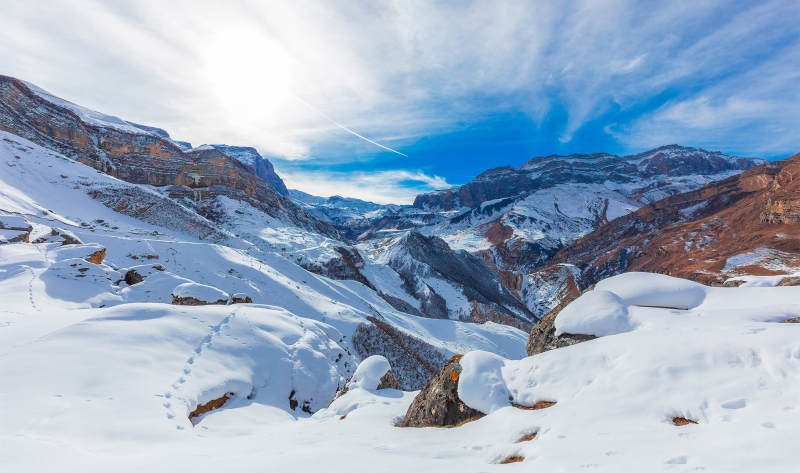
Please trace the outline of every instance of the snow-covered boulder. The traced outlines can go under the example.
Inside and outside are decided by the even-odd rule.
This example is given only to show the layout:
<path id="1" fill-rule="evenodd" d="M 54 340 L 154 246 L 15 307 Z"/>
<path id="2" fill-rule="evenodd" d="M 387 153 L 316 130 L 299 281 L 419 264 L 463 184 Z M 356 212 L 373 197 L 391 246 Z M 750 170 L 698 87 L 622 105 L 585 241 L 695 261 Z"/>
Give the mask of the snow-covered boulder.
<path id="1" fill-rule="evenodd" d="M 236 293 L 231 296 L 230 302 L 232 304 L 238 304 L 251 303 L 253 302 L 251 297 L 245 293 Z"/>
<path id="2" fill-rule="evenodd" d="M 105 258 L 106 252 L 106 248 L 99 244 L 95 243 L 87 244 L 71 244 L 66 246 L 62 246 L 55 249 L 49 254 L 55 261 L 62 261 L 67 259 L 80 258 L 94 264 L 101 264 Z"/>
<path id="3" fill-rule="evenodd" d="M 168 272 L 155 271 L 141 282 L 131 286 L 125 287 L 119 291 L 120 294 L 126 302 L 138 302 L 161 303 L 171 304 L 173 300 L 173 288 L 179 285 L 193 282 L 187 279 Z"/>
<path id="4" fill-rule="evenodd" d="M 460 397 L 460 380 L 462 371 L 461 356 L 457 355 L 450 359 L 440 371 L 422 390 L 413 401 L 399 426 L 407 427 L 456 426 L 483 417 L 484 413 L 465 404 Z"/>
<path id="5" fill-rule="evenodd" d="M 611 292 L 599 289 L 587 292 L 563 309 L 555 320 L 556 335 L 571 334 L 593 335 L 599 337 L 617 334 L 632 331 L 635 326 L 630 320 L 628 310 L 629 305 L 617 295 Z"/>
<path id="6" fill-rule="evenodd" d="M 677 278 L 661 274 L 636 272 L 622 274 L 597 282 L 596 289 L 612 292 L 618 296 L 628 304 L 637 306 L 670 308 L 685 310 L 695 308 L 704 302 L 707 292 L 707 287 L 689 280 Z"/>
<path id="7" fill-rule="evenodd" d="M 33 229 L 33 228 L 22 216 L 8 215 L 0 215 L 0 244 L 20 242 L 28 243 L 30 240 L 30 235 Z"/>
<path id="8" fill-rule="evenodd" d="M 130 286 L 143 282 L 146 278 L 155 273 L 166 271 L 161 265 L 144 264 L 146 265 L 138 265 L 127 268 L 123 270 L 125 283 Z"/>
<path id="9" fill-rule="evenodd" d="M 800 285 L 800 273 L 795 273 L 790 275 L 758 276 L 740 276 L 728 279 L 723 285 L 725 287 L 764 287 L 787 286 L 796 286 Z"/>
<path id="10" fill-rule="evenodd" d="M 391 373 L 391 367 L 388 361 L 385 357 L 378 355 L 373 355 L 364 360 L 359 365 L 348 385 L 350 389 L 358 388 L 372 390 L 384 389 L 394 384 L 394 389 L 397 389 L 397 383 Z"/>
<path id="11" fill-rule="evenodd" d="M 84 243 L 72 232 L 62 228 L 55 227 L 50 230 L 49 234 L 41 236 L 35 239 L 33 243 L 37 244 L 48 243 L 58 243 L 63 246 L 68 245 L 76 245 Z"/>
<path id="12" fill-rule="evenodd" d="M 172 305 L 191 305 L 195 306 L 206 305 L 226 305 L 230 298 L 229 294 L 215 287 L 192 282 L 182 284 L 174 288 L 172 294 L 173 298 Z"/>

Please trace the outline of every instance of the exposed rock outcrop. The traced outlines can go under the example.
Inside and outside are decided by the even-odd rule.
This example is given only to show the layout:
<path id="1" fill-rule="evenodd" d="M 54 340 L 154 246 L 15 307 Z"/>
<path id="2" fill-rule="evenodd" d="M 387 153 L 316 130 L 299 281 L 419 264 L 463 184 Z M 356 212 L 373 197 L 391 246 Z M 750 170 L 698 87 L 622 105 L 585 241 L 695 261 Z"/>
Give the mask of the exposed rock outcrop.
<path id="1" fill-rule="evenodd" d="M 572 345 L 597 338 L 595 335 L 574 334 L 564 333 L 557 336 L 556 333 L 555 321 L 559 313 L 568 305 L 576 299 L 582 294 L 575 291 L 566 294 L 560 303 L 552 310 L 536 323 L 530 333 L 526 348 L 526 353 L 530 356 L 547 351 Z M 593 289 L 593 285 L 584 291 L 585 292 Z"/>
<path id="2" fill-rule="evenodd" d="M 230 304 L 238 304 L 249 303 L 247 304 L 253 303 L 252 298 L 248 295 L 244 293 L 236 293 L 231 296 L 230 300 Z"/>
<path id="3" fill-rule="evenodd" d="M 466 405 L 458 396 L 458 383 L 462 368 L 459 362 L 461 355 L 455 355 L 445 365 L 422 390 L 413 401 L 399 427 L 448 427 L 457 426 L 484 416 L 481 412 Z"/>
<path id="4" fill-rule="evenodd" d="M 229 294 L 214 287 L 195 283 L 185 283 L 178 286 L 173 290 L 172 297 L 172 305 L 179 305 L 198 306 L 207 305 L 227 305 L 230 298 Z"/>
<path id="5" fill-rule="evenodd" d="M 22 216 L 8 215 L 0 215 L 0 244 L 21 242 L 28 243 L 30 242 L 30 236 L 33 228 Z"/>
<path id="6" fill-rule="evenodd" d="M 36 244 L 58 242 L 61 246 L 70 245 L 80 245 L 84 243 L 73 233 L 61 228 L 52 228 L 49 234 L 38 238 L 32 243 Z"/>

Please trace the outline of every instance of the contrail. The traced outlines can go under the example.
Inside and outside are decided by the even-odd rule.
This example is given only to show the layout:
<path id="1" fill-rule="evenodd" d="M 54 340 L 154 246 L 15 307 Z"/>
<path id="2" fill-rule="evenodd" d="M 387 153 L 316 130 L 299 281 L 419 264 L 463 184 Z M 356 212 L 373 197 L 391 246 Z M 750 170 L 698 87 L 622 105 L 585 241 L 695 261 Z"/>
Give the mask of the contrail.
<path id="1" fill-rule="evenodd" d="M 296 99 L 310 108 L 329 121 L 346 131 L 356 136 L 377 146 L 402 156 L 407 157 L 408 156 L 400 152 L 382 145 L 367 138 L 361 135 L 338 123 L 327 116 L 294 94 L 290 93 Z"/>

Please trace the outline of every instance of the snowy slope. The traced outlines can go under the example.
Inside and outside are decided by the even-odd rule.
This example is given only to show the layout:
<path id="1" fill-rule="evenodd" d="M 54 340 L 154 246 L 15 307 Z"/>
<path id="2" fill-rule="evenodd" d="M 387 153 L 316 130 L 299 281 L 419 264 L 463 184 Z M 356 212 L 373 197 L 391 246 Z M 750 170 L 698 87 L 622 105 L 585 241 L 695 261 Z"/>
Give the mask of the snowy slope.
<path id="1" fill-rule="evenodd" d="M 55 228 L 70 230 L 86 244 L 93 243 L 107 250 L 103 265 L 90 265 L 89 279 L 68 263 L 67 279 L 55 277 L 57 268 L 67 257 L 58 243 L 0 245 L 3 256 L 0 282 L 11 294 L 30 293 L 26 299 L 2 298 L 0 308 L 11 318 L 2 322 L 10 327 L 27 322 L 21 314 L 67 307 L 76 309 L 115 305 L 132 302 L 170 302 L 173 288 L 188 280 L 216 287 L 230 294 L 246 293 L 256 302 L 279 306 L 298 314 L 332 324 L 348 338 L 369 317 L 379 316 L 401 331 L 424 341 L 447 355 L 471 348 L 487 349 L 515 357 L 523 357 L 525 333 L 491 323 L 460 330 L 461 322 L 426 320 L 396 311 L 372 290 L 354 281 L 336 281 L 310 273 L 296 264 L 299 259 L 324 256 L 333 242 L 312 233 L 301 239 L 303 232 L 222 197 L 232 214 L 245 220 L 232 223 L 230 228 L 248 238 L 237 237 L 233 232 L 217 226 L 147 187 L 125 183 L 4 132 L 0 144 L 0 211 L 22 215 L 34 228 L 31 240 L 48 235 Z M 174 215 L 160 214 L 153 224 L 116 212 L 90 196 L 99 188 L 112 188 L 123 194 L 143 193 L 175 211 Z M 144 282 L 130 287 L 120 279 L 128 268 L 157 265 L 164 271 L 149 271 Z M 189 231 L 203 223 L 214 232 L 211 237 Z M 195 219 L 196 224 L 187 228 L 185 224 L 187 218 Z M 260 218 L 262 228 L 257 232 L 258 222 L 249 219 Z M 238 215 L 239 208 L 252 213 Z"/>

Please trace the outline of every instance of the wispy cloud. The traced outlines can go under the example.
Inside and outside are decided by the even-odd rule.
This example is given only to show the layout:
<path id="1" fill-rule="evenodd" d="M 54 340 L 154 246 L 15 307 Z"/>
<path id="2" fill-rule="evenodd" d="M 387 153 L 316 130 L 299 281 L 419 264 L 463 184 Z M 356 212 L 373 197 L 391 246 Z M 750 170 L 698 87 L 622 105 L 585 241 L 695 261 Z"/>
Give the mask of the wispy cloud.
<path id="1" fill-rule="evenodd" d="M 417 194 L 453 187 L 443 177 L 427 174 L 418 170 L 387 170 L 368 172 L 343 172 L 288 170 L 280 173 L 289 188 L 298 189 L 313 195 L 326 196 L 338 195 L 352 197 L 383 204 L 393 203 L 398 204 L 411 204 Z"/>
<path id="2" fill-rule="evenodd" d="M 557 115 L 562 122 L 548 128 L 549 141 L 574 150 L 597 151 L 575 141 L 588 126 L 606 127 L 622 146 L 636 147 L 657 137 L 699 146 L 712 130 L 714 142 L 736 141 L 739 151 L 761 150 L 767 140 L 791 147 L 781 134 L 800 127 L 800 118 L 786 107 L 800 108 L 800 98 L 788 88 L 797 82 L 796 52 L 800 47 L 800 11 L 795 0 L 769 0 L 762 2 L 591 0 L 538 0 L 507 2 L 453 2 L 352 0 L 348 2 L 259 0 L 198 0 L 107 2 L 96 0 L 5 0 L 0 18 L 0 63 L 4 72 L 31 81 L 67 99 L 123 118 L 166 128 L 179 139 L 252 145 L 267 154 L 318 165 L 330 161 L 373 159 L 377 150 L 292 98 L 299 96 L 348 128 L 392 150 L 413 157 L 414 146 L 427 137 L 451 133 L 503 113 L 522 113 L 541 125 Z M 739 124 L 771 115 L 767 125 L 762 118 L 752 147 L 720 117 L 716 128 L 704 128 L 700 122 L 675 117 L 702 102 L 710 115 L 739 109 Z"/>

